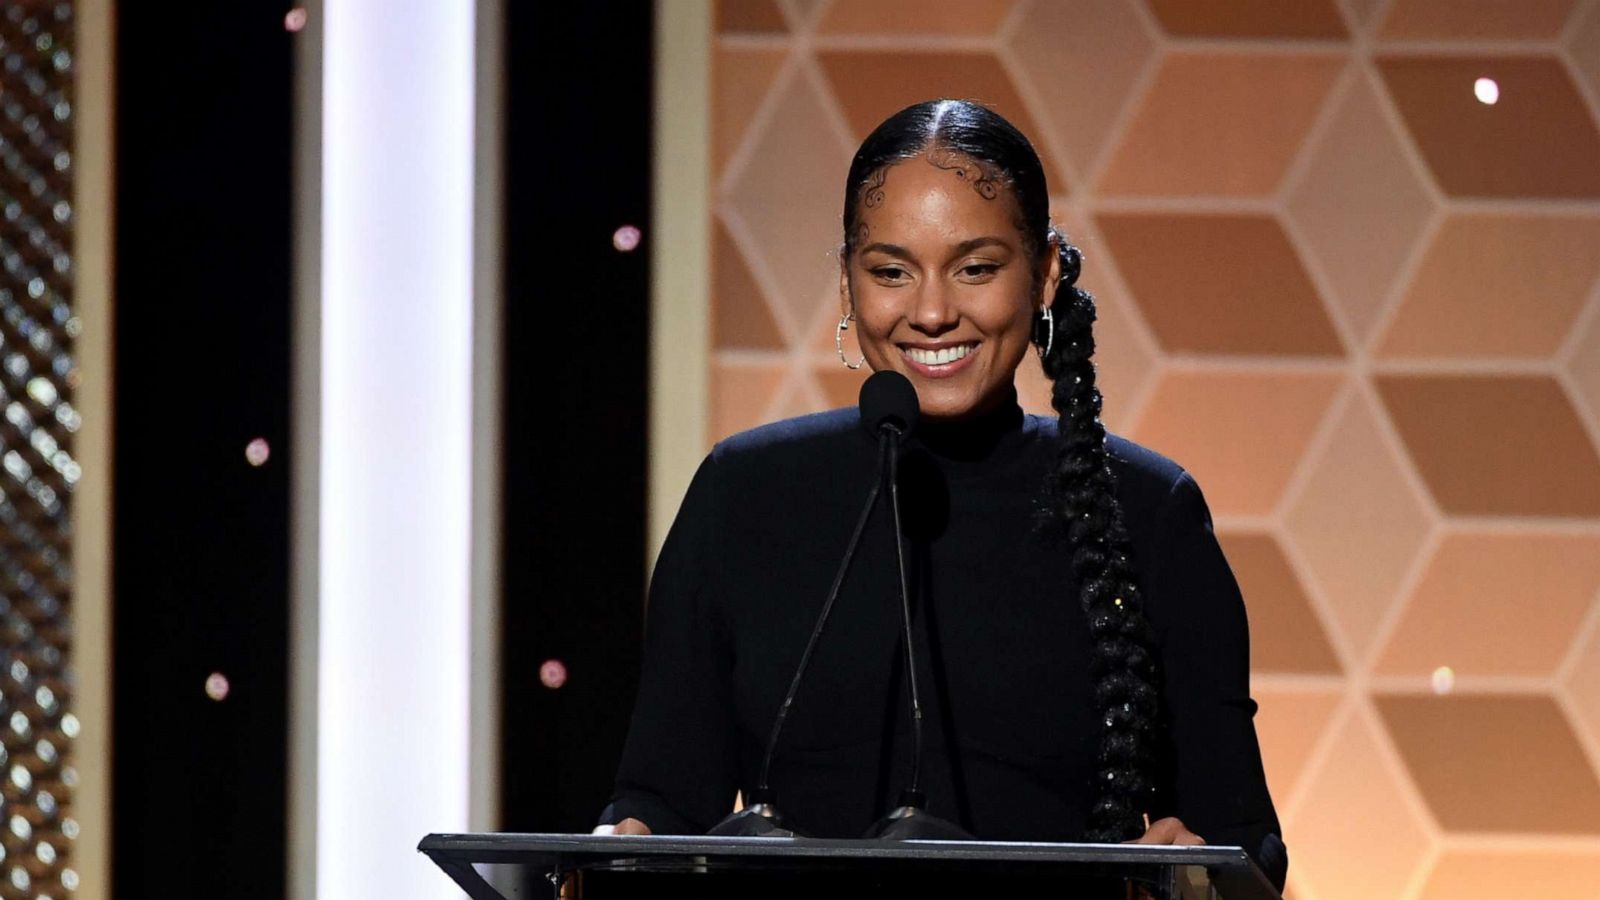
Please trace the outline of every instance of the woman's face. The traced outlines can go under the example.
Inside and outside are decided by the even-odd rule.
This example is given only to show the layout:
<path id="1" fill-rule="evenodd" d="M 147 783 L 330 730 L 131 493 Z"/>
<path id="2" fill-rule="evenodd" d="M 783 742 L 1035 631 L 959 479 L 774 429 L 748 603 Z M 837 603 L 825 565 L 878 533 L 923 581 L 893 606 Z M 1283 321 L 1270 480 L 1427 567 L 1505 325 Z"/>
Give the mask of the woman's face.
<path id="1" fill-rule="evenodd" d="M 1006 395 L 1030 342 L 1032 318 L 1044 303 L 1044 291 L 1055 283 L 1059 264 L 1050 252 L 1043 263 L 1028 256 L 1019 230 L 1017 205 L 1010 189 L 995 180 L 988 165 L 949 151 L 933 150 L 885 168 L 860 191 L 854 252 L 841 269 L 841 293 L 845 311 L 854 313 L 863 354 L 873 371 L 898 370 L 914 384 L 925 419 L 956 420 L 989 410 Z"/>

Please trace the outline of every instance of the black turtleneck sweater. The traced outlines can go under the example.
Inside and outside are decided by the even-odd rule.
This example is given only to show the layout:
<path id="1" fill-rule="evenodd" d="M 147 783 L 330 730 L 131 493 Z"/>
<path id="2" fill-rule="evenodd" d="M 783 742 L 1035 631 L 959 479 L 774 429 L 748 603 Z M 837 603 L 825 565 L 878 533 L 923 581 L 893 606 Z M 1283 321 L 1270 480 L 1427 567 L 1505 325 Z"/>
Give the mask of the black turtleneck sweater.
<path id="1" fill-rule="evenodd" d="M 986 840 L 1074 841 L 1083 835 L 1100 732 L 1089 672 L 1090 643 L 1064 536 L 1042 522 L 1043 485 L 1057 454 L 1056 419 L 1023 415 L 1014 401 L 980 419 L 945 428 L 924 426 L 900 459 L 900 486 L 926 738 L 923 784 L 930 810 Z M 637 817 L 658 833 L 703 833 L 730 812 L 736 791 L 755 787 L 768 733 L 876 474 L 876 444 L 852 407 L 775 423 L 723 440 L 700 465 L 651 578 L 642 681 L 612 803 L 601 821 Z M 1245 609 L 1237 585 L 1213 534 L 1209 513 L 1196 482 L 1174 461 L 1112 435 L 1107 447 L 1161 668 L 1166 742 L 1155 818 L 1174 814 L 1211 844 L 1242 845 L 1281 888 L 1286 864 L 1252 722 Z M 883 502 L 872 517 L 784 730 L 771 777 L 787 826 L 817 837 L 857 837 L 893 806 L 909 776 L 911 752 L 891 516 Z"/>

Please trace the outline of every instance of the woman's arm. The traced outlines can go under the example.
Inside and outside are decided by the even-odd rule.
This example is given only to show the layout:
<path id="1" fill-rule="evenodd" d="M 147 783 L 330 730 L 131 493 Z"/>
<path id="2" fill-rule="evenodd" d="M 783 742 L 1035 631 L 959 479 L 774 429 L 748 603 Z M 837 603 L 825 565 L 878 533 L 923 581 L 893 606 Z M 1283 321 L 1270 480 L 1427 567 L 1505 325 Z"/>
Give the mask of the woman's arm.
<path id="1" fill-rule="evenodd" d="M 653 833 L 703 834 L 732 809 L 737 781 L 737 749 L 730 679 L 733 652 L 719 609 L 716 570 L 721 548 L 716 545 L 720 512 L 714 460 L 708 457 L 697 472 L 659 556 L 650 584 L 641 681 L 612 799 L 600 818 L 601 825 L 619 825 L 619 833 L 640 833 L 625 820 L 635 819 Z"/>
<path id="2" fill-rule="evenodd" d="M 1256 705 L 1249 694 L 1249 642 L 1244 600 L 1214 534 L 1210 513 L 1199 487 L 1188 473 L 1182 473 L 1172 486 L 1162 516 L 1155 558 L 1150 561 L 1146 608 L 1157 642 L 1169 736 L 1165 749 L 1166 808 L 1151 813 L 1152 821 L 1169 815 L 1213 845 L 1241 845 L 1281 890 L 1288 861 L 1275 811 L 1267 786 L 1253 721 Z"/>

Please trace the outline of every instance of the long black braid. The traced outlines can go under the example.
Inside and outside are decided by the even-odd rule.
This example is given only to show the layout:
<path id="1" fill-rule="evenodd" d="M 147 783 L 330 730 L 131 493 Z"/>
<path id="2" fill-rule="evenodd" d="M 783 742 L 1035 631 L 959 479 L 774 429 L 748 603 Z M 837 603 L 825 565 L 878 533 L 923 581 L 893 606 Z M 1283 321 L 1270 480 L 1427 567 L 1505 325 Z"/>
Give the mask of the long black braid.
<path id="1" fill-rule="evenodd" d="M 1006 202 L 1000 187 L 1010 187 L 1027 250 L 1037 259 L 1054 250 L 1061 259 L 1061 278 L 1050 306 L 1055 332 L 1042 366 L 1054 382 L 1052 402 L 1060 417 L 1058 458 L 1044 491 L 1049 514 L 1066 534 L 1074 574 L 1092 642 L 1091 675 L 1103 725 L 1085 841 L 1116 842 L 1140 836 L 1153 796 L 1153 757 L 1159 710 L 1147 626 L 1107 455 L 1105 429 L 1099 418 L 1102 402 L 1093 367 L 1095 304 L 1091 295 L 1075 285 L 1082 267 L 1082 254 L 1049 225 L 1048 192 L 1041 162 L 1027 138 L 1003 117 L 977 103 L 938 99 L 910 106 L 881 123 L 858 149 L 847 177 L 841 262 L 846 264 L 861 239 L 860 208 L 878 203 L 887 167 L 920 154 L 990 192 L 983 195 Z M 974 165 L 965 168 L 959 157 L 967 157 Z"/>
<path id="2" fill-rule="evenodd" d="M 1095 307 L 1093 296 L 1075 284 L 1081 271 L 1082 253 L 1053 230 L 1054 246 L 1061 260 L 1061 279 L 1050 307 L 1055 329 L 1050 351 L 1042 360 L 1045 373 L 1053 380 L 1052 403 L 1060 418 L 1058 459 L 1046 486 L 1052 512 L 1067 531 L 1073 569 L 1092 642 L 1091 675 L 1095 681 L 1095 699 L 1105 714 L 1095 776 L 1095 801 L 1090 813 L 1086 838 L 1094 842 L 1115 842 L 1139 836 L 1154 791 L 1150 776 L 1158 710 L 1155 667 L 1149 648 L 1149 633 L 1106 450 L 1106 431 L 1099 417 L 1102 401 L 1093 364 Z"/>

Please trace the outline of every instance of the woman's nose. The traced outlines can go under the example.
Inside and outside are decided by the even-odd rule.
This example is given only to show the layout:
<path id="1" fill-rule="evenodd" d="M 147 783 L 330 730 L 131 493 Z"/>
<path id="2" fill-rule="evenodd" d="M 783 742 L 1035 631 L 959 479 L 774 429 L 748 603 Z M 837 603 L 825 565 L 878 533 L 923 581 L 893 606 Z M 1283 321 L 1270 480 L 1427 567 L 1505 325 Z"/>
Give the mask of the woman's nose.
<path id="1" fill-rule="evenodd" d="M 937 334 L 955 327 L 958 317 L 948 288 L 937 281 L 928 281 L 923 283 L 916 296 L 914 308 L 911 312 L 910 322 L 914 328 L 925 333 Z"/>

